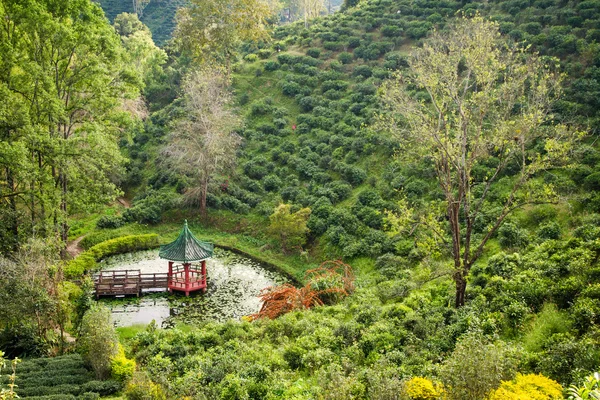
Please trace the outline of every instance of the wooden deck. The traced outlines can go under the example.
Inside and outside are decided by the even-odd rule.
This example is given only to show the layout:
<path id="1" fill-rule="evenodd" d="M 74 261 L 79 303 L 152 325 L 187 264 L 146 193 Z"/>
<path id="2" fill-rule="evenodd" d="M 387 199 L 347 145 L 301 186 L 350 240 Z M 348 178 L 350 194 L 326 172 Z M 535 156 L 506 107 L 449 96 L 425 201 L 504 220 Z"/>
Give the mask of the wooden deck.
<path id="1" fill-rule="evenodd" d="M 142 274 L 140 270 L 122 270 L 120 271 L 102 271 L 94 276 L 95 288 L 95 295 L 97 299 L 102 296 L 117 296 L 134 295 L 139 296 L 144 291 L 167 290 L 168 286 L 168 273 L 156 273 Z"/>

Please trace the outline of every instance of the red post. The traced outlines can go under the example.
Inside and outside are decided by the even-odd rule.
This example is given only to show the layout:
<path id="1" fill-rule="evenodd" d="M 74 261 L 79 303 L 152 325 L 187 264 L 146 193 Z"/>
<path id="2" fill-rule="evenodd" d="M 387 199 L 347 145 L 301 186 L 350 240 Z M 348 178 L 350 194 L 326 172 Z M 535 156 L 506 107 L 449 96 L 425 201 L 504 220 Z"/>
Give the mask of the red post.
<path id="1" fill-rule="evenodd" d="M 189 288 L 190 284 L 189 277 L 189 268 L 190 264 L 188 263 L 184 263 L 185 279 L 185 292 L 186 296 L 189 296 Z"/>
<path id="2" fill-rule="evenodd" d="M 168 264 L 168 270 L 167 285 L 169 293 L 172 293 L 172 290 L 170 286 L 172 285 L 173 266 L 173 261 L 169 261 Z"/>
<path id="3" fill-rule="evenodd" d="M 206 262 L 204 259 L 201 263 L 201 272 L 202 278 L 201 276 L 203 288 L 203 292 L 206 292 L 206 287 L 207 283 L 206 276 Z"/>

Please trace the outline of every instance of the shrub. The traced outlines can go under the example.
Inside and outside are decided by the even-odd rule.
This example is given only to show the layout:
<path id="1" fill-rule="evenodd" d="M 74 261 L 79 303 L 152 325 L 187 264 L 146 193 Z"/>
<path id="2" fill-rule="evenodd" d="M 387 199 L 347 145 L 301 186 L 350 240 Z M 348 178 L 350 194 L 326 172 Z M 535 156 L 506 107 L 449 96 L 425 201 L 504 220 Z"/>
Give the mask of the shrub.
<path id="1" fill-rule="evenodd" d="M 355 76 L 362 76 L 360 77 L 368 78 L 372 76 L 372 68 L 367 65 L 359 65 L 354 69 L 353 74 Z"/>
<path id="2" fill-rule="evenodd" d="M 273 107 L 272 105 L 267 103 L 264 101 L 256 101 L 252 103 L 251 108 L 251 113 L 253 116 L 264 115 L 269 113 L 272 111 Z"/>
<path id="3" fill-rule="evenodd" d="M 100 397 L 99 393 L 91 392 L 87 392 L 82 394 L 78 397 L 78 400 L 98 400 Z"/>
<path id="4" fill-rule="evenodd" d="M 109 230 L 104 230 L 102 231 L 94 231 L 87 234 L 79 243 L 80 247 L 86 250 L 102 242 L 122 236 L 121 232 Z"/>
<path id="5" fill-rule="evenodd" d="M 269 231 L 279 238 L 284 251 L 288 251 L 295 247 L 302 246 L 305 242 L 308 231 L 306 224 L 311 212 L 310 208 L 304 208 L 298 211 L 292 213 L 290 204 L 280 204 L 269 218 L 270 220 Z"/>
<path id="6" fill-rule="evenodd" d="M 557 222 L 553 221 L 541 226 L 537 231 L 537 236 L 542 239 L 547 239 L 556 240 L 560 238 L 561 234 L 561 230 L 560 226 Z"/>
<path id="7" fill-rule="evenodd" d="M 398 36 L 401 34 L 401 30 L 398 26 L 392 25 L 387 25 L 382 27 L 381 32 L 383 36 L 389 37 L 393 37 Z"/>
<path id="8" fill-rule="evenodd" d="M 144 235 L 132 235 L 115 238 L 98 244 L 94 246 L 82 253 L 76 258 L 68 263 L 64 270 L 65 278 L 76 278 L 81 276 L 84 272 L 92 270 L 96 267 L 98 261 L 106 257 L 135 251 L 151 249 L 159 246 L 158 234 L 146 234 Z"/>
<path id="9" fill-rule="evenodd" d="M 498 238 L 501 246 L 510 248 L 515 247 L 520 247 L 524 246 L 527 242 L 527 233 L 523 230 L 519 228 L 514 224 L 510 222 L 505 222 L 498 230 Z"/>
<path id="10" fill-rule="evenodd" d="M 309 48 L 306 53 L 309 56 L 315 58 L 319 58 L 320 54 L 320 49 L 318 48 Z"/>
<path id="11" fill-rule="evenodd" d="M 438 383 L 435 383 L 426 378 L 418 377 L 413 377 L 405 383 L 403 389 L 407 396 L 412 400 L 435 400 L 444 398 L 445 393 L 442 385 Z"/>
<path id="12" fill-rule="evenodd" d="M 82 385 L 81 386 L 81 392 L 91 392 L 100 394 L 102 396 L 107 396 L 116 393 L 121 390 L 122 386 L 119 382 L 112 380 L 105 381 L 90 381 Z"/>
<path id="13" fill-rule="evenodd" d="M 274 71 L 278 69 L 279 69 L 280 65 L 276 61 L 270 60 L 265 62 L 264 62 L 263 66 L 265 71 Z"/>
<path id="14" fill-rule="evenodd" d="M 136 365 L 135 361 L 126 357 L 123 347 L 118 343 L 118 351 L 116 355 L 112 358 L 110 362 L 111 366 L 111 375 L 113 379 L 120 382 L 124 382 L 133 376 L 135 369 Z"/>
<path id="15" fill-rule="evenodd" d="M 86 363 L 91 366 L 98 378 L 106 378 L 110 373 L 111 359 L 118 354 L 118 340 L 111 322 L 110 310 L 102 305 L 93 305 L 85 314 L 82 320 L 79 340 L 78 343 L 78 349 Z M 87 391 L 92 391 L 96 392 L 96 390 L 84 390 Z"/>
<path id="16" fill-rule="evenodd" d="M 301 91 L 301 87 L 298 83 L 292 81 L 283 83 L 282 88 L 282 93 L 286 95 L 292 97 L 300 93 Z"/>
<path id="17" fill-rule="evenodd" d="M 100 229 L 115 229 L 120 227 L 124 225 L 125 223 L 124 219 L 120 216 L 110 216 L 107 215 L 100 217 L 96 224 L 96 227 Z"/>
<path id="18" fill-rule="evenodd" d="M 562 392 L 563 390 L 561 385 L 555 381 L 542 375 L 532 374 L 523 375 L 519 373 L 513 381 L 503 381 L 500 387 L 491 393 L 488 400 L 517 400 L 524 399 L 547 400 L 556 400 L 563 399 Z"/>
<path id="19" fill-rule="evenodd" d="M 360 185 L 367 177 L 366 172 L 361 168 L 346 164 L 340 163 L 338 170 L 342 176 L 346 181 L 354 186 Z"/>
<path id="20" fill-rule="evenodd" d="M 149 223 L 154 224 L 160 222 L 164 211 L 173 205 L 174 202 L 173 193 L 151 191 L 143 197 L 135 200 L 133 206 L 125 211 L 123 214 L 123 219 L 127 222 Z"/>
<path id="21" fill-rule="evenodd" d="M 268 191 L 276 191 L 281 187 L 282 183 L 281 179 L 275 175 L 267 175 L 262 179 L 263 188 Z"/>
<path id="22" fill-rule="evenodd" d="M 353 57 L 352 53 L 344 52 L 343 52 L 338 55 L 338 60 L 343 64 L 349 64 L 352 62 L 353 58 Z"/>
<path id="23" fill-rule="evenodd" d="M 441 370 L 441 377 L 449 392 L 449 398 L 453 400 L 481 400 L 493 389 L 499 386 L 501 381 L 509 379 L 512 375 L 516 366 L 516 359 L 514 351 L 507 345 L 502 342 L 491 342 L 479 332 L 473 332 L 464 334 L 458 342 L 452 354 L 444 363 Z"/>
<path id="24" fill-rule="evenodd" d="M 272 53 L 272 51 L 268 49 L 260 49 L 258 52 L 258 57 L 262 59 L 266 59 L 270 57 Z"/>
<path id="25" fill-rule="evenodd" d="M 258 60 L 258 56 L 255 54 L 246 54 L 248 55 L 244 56 L 244 60 L 248 61 L 249 62 L 254 62 Z"/>

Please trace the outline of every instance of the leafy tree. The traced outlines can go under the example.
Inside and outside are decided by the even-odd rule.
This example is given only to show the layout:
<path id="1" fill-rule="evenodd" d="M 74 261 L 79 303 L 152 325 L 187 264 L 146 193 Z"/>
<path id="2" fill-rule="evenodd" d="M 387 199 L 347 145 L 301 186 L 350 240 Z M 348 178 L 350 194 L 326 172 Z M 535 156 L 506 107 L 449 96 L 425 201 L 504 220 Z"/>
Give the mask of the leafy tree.
<path id="1" fill-rule="evenodd" d="M 175 41 L 185 50 L 190 52 L 196 58 L 203 62 L 226 64 L 228 76 L 230 72 L 231 58 L 234 56 L 241 41 L 257 41 L 268 37 L 267 27 L 269 24 L 268 20 L 275 11 L 274 4 L 266 0 L 191 0 L 188 6 L 180 9 L 177 14 L 177 25 L 174 35 Z"/>
<path id="2" fill-rule="evenodd" d="M 273 213 L 269 218 L 270 220 L 269 231 L 280 240 L 283 250 L 287 252 L 293 248 L 301 246 L 305 243 L 308 231 L 307 222 L 311 212 L 310 208 L 303 208 L 295 212 L 291 212 L 291 205 L 283 203 L 276 207 Z"/>
<path id="3" fill-rule="evenodd" d="M 124 69 L 133 76 L 138 76 L 140 87 L 146 86 L 151 80 L 159 80 L 164 78 L 161 66 L 166 62 L 167 58 L 165 51 L 159 48 L 154 44 L 150 30 L 139 20 L 137 14 L 121 13 L 115 19 L 113 24 L 122 41 L 125 51 Z M 141 117 L 145 117 L 143 102 L 137 102 L 142 104 L 137 114 Z"/>
<path id="4" fill-rule="evenodd" d="M 436 177 L 442 191 L 447 224 L 436 218 L 430 218 L 431 235 L 452 255 L 456 290 L 456 307 L 464 305 L 467 278 L 474 263 L 482 254 L 488 241 L 496 232 L 509 214 L 527 204 L 545 202 L 554 198 L 552 186 L 535 179 L 540 174 L 566 160 L 570 140 L 578 136 L 563 126 L 553 126 L 550 112 L 553 101 L 560 92 L 560 76 L 540 58 L 501 39 L 497 24 L 477 16 L 471 19 L 463 18 L 453 24 L 448 32 L 436 33 L 419 49 L 414 52 L 409 60 L 410 74 L 404 76 L 398 73 L 384 86 L 383 101 L 389 112 L 382 120 L 385 128 L 394 132 L 404 148 L 404 154 L 428 158 L 435 167 Z M 511 166 L 519 168 L 514 177 L 500 182 L 509 192 L 495 205 L 489 195 L 495 185 Z M 491 156 L 498 158 L 497 166 L 480 181 L 473 177 L 473 168 Z M 474 234 L 474 222 L 485 212 L 492 221 L 481 235 Z M 418 101 L 412 96 L 407 84 L 426 92 L 426 101 Z M 535 144 L 544 151 L 532 149 Z"/>
<path id="5" fill-rule="evenodd" d="M 46 353 L 48 333 L 57 327 L 63 332 L 68 318 L 69 304 L 64 301 L 64 291 L 61 284 L 62 278 L 61 271 L 54 266 L 58 260 L 58 243 L 54 241 L 31 240 L 9 259 L 0 257 L 0 326 L 4 332 L 6 342 L 2 344 L 3 349 L 10 355 L 42 355 Z"/>
<path id="6" fill-rule="evenodd" d="M 44 235 L 54 231 L 66 242 L 69 229 L 67 217 L 72 214 L 112 200 L 118 191 L 114 183 L 123 159 L 118 149 L 117 140 L 130 121 L 122 107 L 126 100 L 135 99 L 139 93 L 135 82 L 128 81 L 127 74 L 121 74 L 122 50 L 118 37 L 108 23 L 98 5 L 88 1 L 60 1 L 31 0 L 24 7 L 21 1 L 5 1 L 0 4 L 0 16 L 5 28 L 0 31 L 0 92 L 7 101 L 0 108 L 0 138 L 3 155 L 0 165 L 3 175 L 0 179 L 1 213 L 9 217 L 9 232 L 13 242 L 18 241 L 24 218 L 36 233 Z"/>
<path id="7" fill-rule="evenodd" d="M 304 23 L 305 27 L 308 27 L 308 21 L 319 16 L 321 12 L 325 10 L 325 4 L 324 0 L 299 0 L 300 5 L 300 9 L 302 10 L 304 18 Z"/>
<path id="8" fill-rule="evenodd" d="M 78 342 L 79 351 L 86 363 L 90 365 L 99 379 L 107 378 L 110 374 L 111 370 L 111 361 L 118 353 L 118 340 L 112 324 L 110 310 L 104 306 L 99 304 L 95 304 L 85 313 L 81 324 Z"/>
<path id="9" fill-rule="evenodd" d="M 183 84 L 185 108 L 185 117 L 175 124 L 165 151 L 168 160 L 179 172 L 188 176 L 192 183 L 185 193 L 188 198 L 199 202 L 202 215 L 206 215 L 206 200 L 210 182 L 217 176 L 231 170 L 236 161 L 236 150 L 240 142 L 240 137 L 233 131 L 240 126 L 240 120 L 231 107 L 232 97 L 227 87 L 227 79 L 217 70 L 192 71 Z"/>

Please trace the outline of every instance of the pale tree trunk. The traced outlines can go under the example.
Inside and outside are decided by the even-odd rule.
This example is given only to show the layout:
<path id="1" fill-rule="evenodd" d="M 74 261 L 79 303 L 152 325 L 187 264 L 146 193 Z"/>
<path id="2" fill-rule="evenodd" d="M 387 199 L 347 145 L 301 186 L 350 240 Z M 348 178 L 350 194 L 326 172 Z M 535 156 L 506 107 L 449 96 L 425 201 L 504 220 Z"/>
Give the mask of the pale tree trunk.
<path id="1" fill-rule="evenodd" d="M 10 220 L 11 218 L 10 228 L 13 238 L 11 246 L 12 250 L 14 251 L 18 250 L 18 246 L 19 240 L 18 241 L 19 231 L 19 224 L 17 212 L 16 199 L 16 189 L 14 179 L 12 172 L 9 168 L 6 168 L 7 183 L 10 191 L 11 191 L 9 199 L 9 206 L 11 211 Z"/>
<path id="2" fill-rule="evenodd" d="M 207 199 L 208 185 L 209 181 L 208 178 L 204 178 L 202 182 L 200 197 L 200 210 L 202 218 L 206 220 L 207 214 Z"/>

